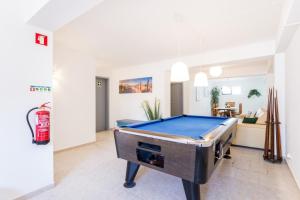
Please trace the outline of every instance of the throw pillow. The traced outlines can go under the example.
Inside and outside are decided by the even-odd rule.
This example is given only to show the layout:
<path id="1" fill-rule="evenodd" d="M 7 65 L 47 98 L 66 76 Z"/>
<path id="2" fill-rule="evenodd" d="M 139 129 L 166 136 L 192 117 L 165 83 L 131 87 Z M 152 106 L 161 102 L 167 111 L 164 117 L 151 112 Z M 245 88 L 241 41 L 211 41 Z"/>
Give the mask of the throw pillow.
<path id="1" fill-rule="evenodd" d="M 255 123 L 257 122 L 258 118 L 254 117 L 255 118 L 250 118 L 246 117 L 244 118 L 242 123 L 256 124 Z"/>
<path id="2" fill-rule="evenodd" d="M 267 112 L 263 112 L 265 113 L 259 117 L 258 116 L 258 120 L 255 122 L 258 124 L 266 124 L 267 116 Z"/>

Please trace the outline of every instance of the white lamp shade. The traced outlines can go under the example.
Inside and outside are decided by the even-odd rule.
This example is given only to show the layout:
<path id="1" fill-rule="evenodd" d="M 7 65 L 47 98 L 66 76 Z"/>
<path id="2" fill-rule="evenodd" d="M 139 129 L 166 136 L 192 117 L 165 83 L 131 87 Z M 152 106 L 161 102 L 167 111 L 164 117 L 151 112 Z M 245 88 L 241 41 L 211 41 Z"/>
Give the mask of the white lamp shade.
<path id="1" fill-rule="evenodd" d="M 185 64 L 181 62 L 178 62 L 174 64 L 171 69 L 171 82 L 181 82 L 188 81 L 189 79 L 189 75 L 188 68 Z"/>
<path id="2" fill-rule="evenodd" d="M 222 67 L 218 66 L 214 66 L 216 67 L 211 67 L 209 70 L 210 75 L 213 77 L 219 77 L 222 73 L 223 72 Z"/>
<path id="3" fill-rule="evenodd" d="M 207 87 L 208 85 L 208 80 L 207 76 L 204 72 L 200 72 L 195 75 L 194 86 L 197 87 Z"/>

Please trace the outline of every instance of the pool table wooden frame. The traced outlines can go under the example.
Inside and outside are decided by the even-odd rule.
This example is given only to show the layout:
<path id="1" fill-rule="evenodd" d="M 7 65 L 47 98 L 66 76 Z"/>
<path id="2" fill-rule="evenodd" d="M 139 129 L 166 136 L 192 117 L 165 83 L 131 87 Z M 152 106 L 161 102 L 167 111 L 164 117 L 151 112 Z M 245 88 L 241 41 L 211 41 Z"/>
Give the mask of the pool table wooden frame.
<path id="1" fill-rule="evenodd" d="M 136 186 L 134 180 L 140 166 L 141 165 L 181 178 L 187 199 L 188 200 L 200 200 L 200 184 L 206 183 L 214 170 L 224 155 L 230 154 L 230 146 L 236 132 L 237 123 L 237 119 L 233 118 L 230 118 L 219 126 L 205 135 L 203 139 L 194 139 L 190 137 L 181 136 L 177 136 L 161 133 L 157 133 L 150 131 L 139 130 L 130 128 L 125 128 L 115 129 L 114 134 L 117 153 L 118 158 L 124 159 L 128 161 L 124 186 L 128 188 Z"/>

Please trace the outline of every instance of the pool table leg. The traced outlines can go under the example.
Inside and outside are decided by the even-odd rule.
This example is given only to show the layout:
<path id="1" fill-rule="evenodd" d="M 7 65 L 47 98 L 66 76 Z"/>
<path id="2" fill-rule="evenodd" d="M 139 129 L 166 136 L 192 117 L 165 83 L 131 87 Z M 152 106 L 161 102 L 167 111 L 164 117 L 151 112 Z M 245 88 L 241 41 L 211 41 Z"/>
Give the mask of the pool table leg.
<path id="1" fill-rule="evenodd" d="M 127 188 L 131 188 L 135 186 L 137 184 L 134 181 L 135 178 L 137 173 L 140 166 L 141 165 L 128 161 L 127 163 L 126 176 L 125 183 L 122 185 Z"/>
<path id="2" fill-rule="evenodd" d="M 231 159 L 231 154 L 230 156 L 231 152 L 229 147 L 228 149 L 223 157 L 226 159 Z"/>
<path id="3" fill-rule="evenodd" d="M 200 185 L 198 184 L 196 184 L 192 182 L 182 179 L 182 181 L 187 200 L 200 200 Z"/>

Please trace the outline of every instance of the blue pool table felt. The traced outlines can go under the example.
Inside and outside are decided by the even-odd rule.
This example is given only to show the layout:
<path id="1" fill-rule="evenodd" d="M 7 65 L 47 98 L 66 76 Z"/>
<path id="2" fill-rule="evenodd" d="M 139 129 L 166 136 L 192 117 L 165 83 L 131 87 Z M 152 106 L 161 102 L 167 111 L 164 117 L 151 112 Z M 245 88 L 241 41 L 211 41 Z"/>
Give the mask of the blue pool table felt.
<path id="1" fill-rule="evenodd" d="M 197 116 L 184 115 L 182 116 L 172 117 L 164 119 L 158 120 L 142 123 L 130 125 L 126 126 L 129 128 L 140 130 L 150 131 L 158 133 L 166 133 L 171 135 L 182 136 L 190 137 L 194 139 L 201 139 L 207 134 L 219 126 L 224 124 L 224 123 L 228 118 L 221 117 L 217 117 Z"/>

